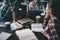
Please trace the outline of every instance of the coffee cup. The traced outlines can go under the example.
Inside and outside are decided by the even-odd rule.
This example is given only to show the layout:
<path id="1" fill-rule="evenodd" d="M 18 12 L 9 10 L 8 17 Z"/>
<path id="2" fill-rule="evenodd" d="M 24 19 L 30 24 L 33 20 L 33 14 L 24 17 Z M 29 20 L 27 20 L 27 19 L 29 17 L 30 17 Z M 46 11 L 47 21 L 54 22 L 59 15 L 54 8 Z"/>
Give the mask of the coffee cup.
<path id="1" fill-rule="evenodd" d="M 36 23 L 40 23 L 40 16 L 38 16 L 40 15 L 36 16 Z"/>

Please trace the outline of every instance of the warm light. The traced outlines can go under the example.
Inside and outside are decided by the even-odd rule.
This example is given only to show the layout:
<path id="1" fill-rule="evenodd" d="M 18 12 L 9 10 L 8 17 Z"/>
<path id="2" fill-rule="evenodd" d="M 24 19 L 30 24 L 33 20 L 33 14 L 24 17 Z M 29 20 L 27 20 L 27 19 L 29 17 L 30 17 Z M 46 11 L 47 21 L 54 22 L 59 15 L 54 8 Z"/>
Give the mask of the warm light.
<path id="1" fill-rule="evenodd" d="M 19 8 L 19 10 L 22 10 L 22 8 Z"/>

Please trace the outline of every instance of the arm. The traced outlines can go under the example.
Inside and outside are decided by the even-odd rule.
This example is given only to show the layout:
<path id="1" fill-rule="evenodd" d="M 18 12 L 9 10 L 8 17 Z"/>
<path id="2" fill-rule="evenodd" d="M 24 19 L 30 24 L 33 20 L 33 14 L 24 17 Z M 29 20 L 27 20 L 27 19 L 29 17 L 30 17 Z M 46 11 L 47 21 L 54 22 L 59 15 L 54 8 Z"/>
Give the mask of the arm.
<path id="1" fill-rule="evenodd" d="M 48 23 L 47 25 L 43 30 L 41 33 L 48 38 L 50 37 L 48 33 L 46 32 L 48 29 Z M 45 27 L 46 20 L 44 18 L 44 23 L 43 23 Z"/>
<path id="2" fill-rule="evenodd" d="M 43 28 L 43 31 L 41 33 L 46 37 L 49 39 L 50 38 L 49 34 L 46 32 L 48 29 L 47 25 L 44 30 Z"/>

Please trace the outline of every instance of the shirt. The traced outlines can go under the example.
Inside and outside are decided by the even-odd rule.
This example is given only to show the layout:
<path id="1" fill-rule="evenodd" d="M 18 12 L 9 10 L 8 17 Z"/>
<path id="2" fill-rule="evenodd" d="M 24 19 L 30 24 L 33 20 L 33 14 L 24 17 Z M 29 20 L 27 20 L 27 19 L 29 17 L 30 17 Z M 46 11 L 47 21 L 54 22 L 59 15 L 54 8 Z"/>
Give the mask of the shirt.
<path id="1" fill-rule="evenodd" d="M 56 26 L 57 24 L 56 24 L 56 21 L 57 21 L 56 17 L 53 16 L 49 18 L 49 19 L 48 18 L 47 19 L 44 19 L 44 21 L 46 25 L 46 21 L 48 21 L 47 25 L 45 26 L 48 27 L 48 30 L 45 31 L 49 34 L 50 38 L 48 40 L 58 40 L 58 35 L 57 36 L 56 29 L 55 28 L 55 26 L 58 27 Z M 48 19 L 48 20 L 47 20 Z"/>
<path id="2" fill-rule="evenodd" d="M 40 3 L 39 5 L 34 3 L 32 0 L 29 4 L 29 10 L 40 10 Z"/>

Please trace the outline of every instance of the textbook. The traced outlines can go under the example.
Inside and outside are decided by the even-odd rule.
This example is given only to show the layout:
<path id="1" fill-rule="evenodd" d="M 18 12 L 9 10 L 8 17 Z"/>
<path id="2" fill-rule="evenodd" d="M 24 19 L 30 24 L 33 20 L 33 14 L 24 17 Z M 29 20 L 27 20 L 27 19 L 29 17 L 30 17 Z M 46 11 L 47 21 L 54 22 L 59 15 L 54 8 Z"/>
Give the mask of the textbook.
<path id="1" fill-rule="evenodd" d="M 20 30 L 16 31 L 16 35 L 18 36 L 19 40 L 38 40 L 34 33 L 29 29 L 22 29 L 24 30 Z"/>

